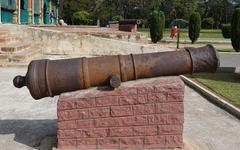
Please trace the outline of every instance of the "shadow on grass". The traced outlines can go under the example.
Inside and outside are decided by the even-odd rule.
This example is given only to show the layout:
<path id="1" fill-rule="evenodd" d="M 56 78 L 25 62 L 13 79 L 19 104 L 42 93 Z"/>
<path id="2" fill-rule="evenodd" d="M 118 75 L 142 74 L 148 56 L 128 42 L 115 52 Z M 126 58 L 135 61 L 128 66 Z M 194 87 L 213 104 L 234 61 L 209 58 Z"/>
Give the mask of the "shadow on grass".
<path id="1" fill-rule="evenodd" d="M 47 136 L 56 136 L 57 132 L 57 120 L 0 120 L 0 138 L 3 135 L 9 134 L 13 134 L 15 135 L 14 140 L 19 143 L 26 145 L 30 147 L 35 148 L 39 146 L 41 141 L 42 140 Z"/>

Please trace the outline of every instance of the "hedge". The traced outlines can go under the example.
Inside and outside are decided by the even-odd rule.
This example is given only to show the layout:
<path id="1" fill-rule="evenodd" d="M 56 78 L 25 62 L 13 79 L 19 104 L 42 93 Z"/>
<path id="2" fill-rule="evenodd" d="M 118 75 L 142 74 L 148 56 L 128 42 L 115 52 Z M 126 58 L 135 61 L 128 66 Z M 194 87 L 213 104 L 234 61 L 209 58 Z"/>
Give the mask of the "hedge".
<path id="1" fill-rule="evenodd" d="M 222 33 L 223 37 L 227 39 L 231 38 L 231 25 L 229 24 L 223 24 L 222 27 Z"/>
<path id="2" fill-rule="evenodd" d="M 161 11 L 157 11 L 155 10 L 151 13 L 149 21 L 150 25 L 150 31 L 151 39 L 153 43 L 157 43 L 159 41 L 163 38 L 163 33 L 165 25 L 165 16 L 163 12 Z"/>
<path id="3" fill-rule="evenodd" d="M 233 48 L 238 52 L 240 52 L 240 8 L 236 8 L 233 14 L 231 28 L 232 35 L 231 38 Z"/>
<path id="4" fill-rule="evenodd" d="M 189 23 L 189 38 L 191 39 L 192 43 L 192 44 L 196 42 L 200 35 L 201 25 L 201 18 L 199 13 L 194 13 L 190 16 Z"/>

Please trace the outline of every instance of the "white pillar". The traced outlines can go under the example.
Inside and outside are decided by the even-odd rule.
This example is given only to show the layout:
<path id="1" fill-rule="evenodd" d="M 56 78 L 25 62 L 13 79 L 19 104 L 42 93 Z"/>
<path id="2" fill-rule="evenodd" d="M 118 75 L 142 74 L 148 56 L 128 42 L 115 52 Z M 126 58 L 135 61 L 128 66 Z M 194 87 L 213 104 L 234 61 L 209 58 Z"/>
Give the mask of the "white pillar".
<path id="1" fill-rule="evenodd" d="M 34 0 L 32 0 L 32 24 L 35 24 L 34 19 Z"/>
<path id="2" fill-rule="evenodd" d="M 44 17 L 44 15 L 43 17 L 44 13 L 43 11 L 44 5 L 44 0 L 42 0 L 42 24 L 44 24 L 44 19 L 43 21 Z"/>
<path id="3" fill-rule="evenodd" d="M 21 24 L 21 0 L 18 0 L 18 24 Z"/>
<path id="4" fill-rule="evenodd" d="M 2 24 L 1 17 L 1 1 L 3 0 L 0 0 L 0 24 Z"/>

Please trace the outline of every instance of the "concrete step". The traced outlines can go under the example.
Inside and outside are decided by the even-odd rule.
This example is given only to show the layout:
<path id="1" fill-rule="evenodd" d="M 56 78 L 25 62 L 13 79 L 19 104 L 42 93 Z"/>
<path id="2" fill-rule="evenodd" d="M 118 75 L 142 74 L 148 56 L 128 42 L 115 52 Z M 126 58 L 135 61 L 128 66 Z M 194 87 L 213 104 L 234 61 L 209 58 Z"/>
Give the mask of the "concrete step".
<path id="1" fill-rule="evenodd" d="M 6 31 L 0 31 L 0 35 L 7 35 L 10 34 Z"/>
<path id="2" fill-rule="evenodd" d="M 27 67 L 29 64 L 29 62 L 20 62 L 22 63 L 16 62 L 10 62 L 0 61 L 0 67 L 15 67 L 19 68 L 20 67 L 27 68 Z"/>
<path id="3" fill-rule="evenodd" d="M 36 58 L 40 58 L 43 55 L 41 49 L 37 48 L 30 48 L 23 50 L 23 51 L 12 54 L 10 60 L 12 62 L 30 62 L 28 61 L 35 60 Z"/>
<path id="4" fill-rule="evenodd" d="M 9 56 L 5 54 L 1 54 L 0 52 L 0 61 L 9 61 Z"/>
<path id="5" fill-rule="evenodd" d="M 25 42 L 16 42 L 8 44 L 7 44 L 1 47 L 1 51 L 4 52 L 11 53 L 20 51 L 25 49 L 30 48 L 31 45 L 29 43 Z"/>
<path id="6" fill-rule="evenodd" d="M 7 44 L 9 44 L 13 42 L 18 42 L 21 38 L 15 35 L 10 35 L 12 36 L 6 35 L 2 36 L 0 36 L 0 45 Z"/>

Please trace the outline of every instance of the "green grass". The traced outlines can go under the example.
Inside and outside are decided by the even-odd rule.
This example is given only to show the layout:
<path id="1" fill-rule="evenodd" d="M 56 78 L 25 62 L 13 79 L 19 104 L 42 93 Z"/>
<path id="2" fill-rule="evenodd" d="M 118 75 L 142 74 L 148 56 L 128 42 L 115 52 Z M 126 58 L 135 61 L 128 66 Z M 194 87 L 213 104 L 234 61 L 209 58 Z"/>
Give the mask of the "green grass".
<path id="1" fill-rule="evenodd" d="M 202 31 L 201 29 L 200 38 L 223 38 L 221 31 L 222 30 L 214 30 L 208 29 L 210 30 L 204 29 Z M 186 29 L 181 29 L 180 39 L 181 38 L 188 38 L 188 30 Z M 140 28 L 139 27 L 138 32 L 142 32 L 145 33 L 149 36 L 150 36 L 149 29 L 147 28 Z M 169 37 L 170 35 L 171 30 L 169 29 L 165 29 L 164 33 L 164 37 Z"/>
<path id="2" fill-rule="evenodd" d="M 240 108 L 240 76 L 237 75 L 232 73 L 224 73 L 208 74 L 203 73 L 199 74 L 194 74 L 193 76 L 199 81 L 218 94 L 224 97 L 232 104 L 239 108 Z"/>
<path id="3" fill-rule="evenodd" d="M 232 48 L 227 48 L 225 49 L 218 49 L 219 52 L 237 52 Z"/>

